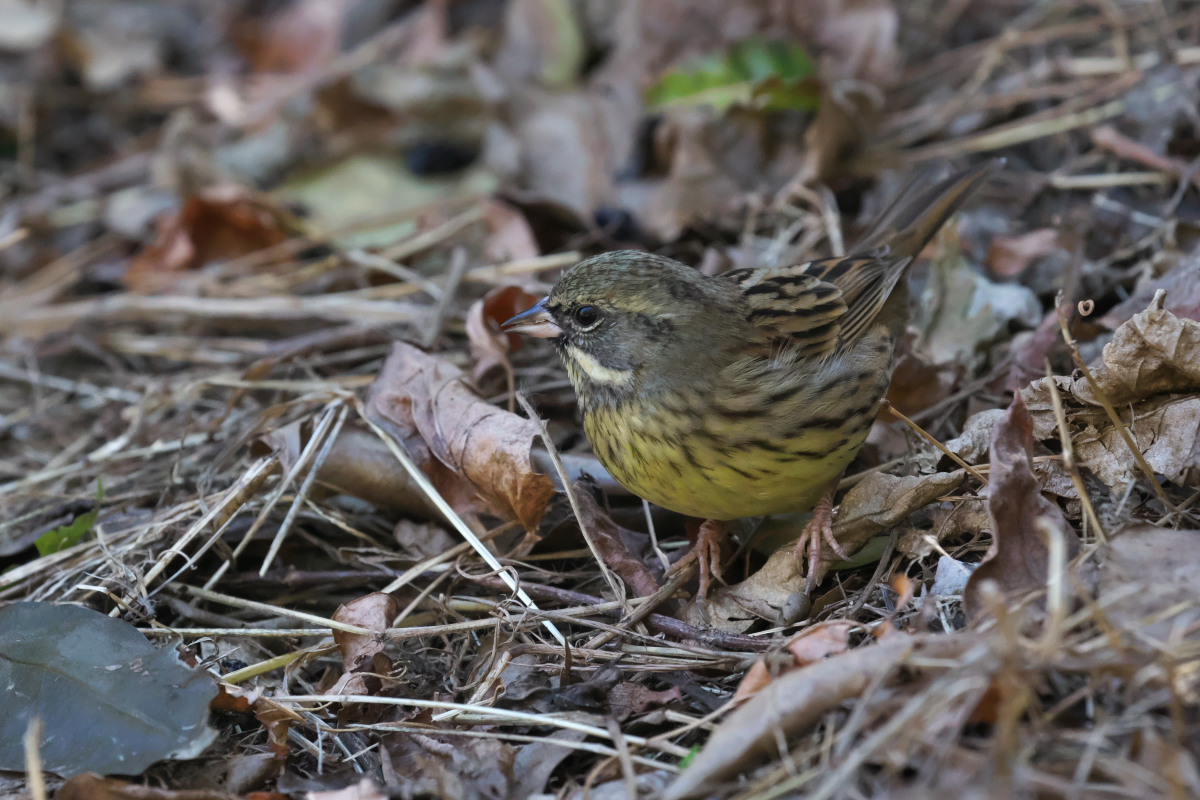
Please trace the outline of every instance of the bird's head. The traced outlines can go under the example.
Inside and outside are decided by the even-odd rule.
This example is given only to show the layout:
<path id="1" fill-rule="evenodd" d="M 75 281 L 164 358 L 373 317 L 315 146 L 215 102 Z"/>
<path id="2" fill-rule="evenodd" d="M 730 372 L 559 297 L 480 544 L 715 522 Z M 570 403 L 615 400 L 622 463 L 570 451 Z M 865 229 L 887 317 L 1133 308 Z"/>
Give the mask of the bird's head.
<path id="1" fill-rule="evenodd" d="M 566 271 L 548 297 L 502 324 L 502 330 L 553 340 L 565 362 L 574 387 L 584 403 L 622 400 L 632 394 L 652 391 L 673 374 L 690 376 L 714 355 L 714 345 L 727 337 L 719 321 L 726 319 L 734 301 L 728 289 L 675 260 L 636 251 L 619 251 L 589 258 Z"/>

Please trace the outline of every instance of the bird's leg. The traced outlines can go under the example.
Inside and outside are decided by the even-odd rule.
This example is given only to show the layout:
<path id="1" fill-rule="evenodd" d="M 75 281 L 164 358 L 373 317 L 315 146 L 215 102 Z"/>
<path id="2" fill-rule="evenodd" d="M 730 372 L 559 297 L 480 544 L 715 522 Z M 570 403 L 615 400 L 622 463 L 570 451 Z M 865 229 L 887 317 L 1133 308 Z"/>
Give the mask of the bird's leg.
<path id="1" fill-rule="evenodd" d="M 807 549 L 806 592 L 812 592 L 817 567 L 820 561 L 822 546 L 827 544 L 841 559 L 850 557 L 834 537 L 832 528 L 833 510 L 833 500 L 836 489 L 836 484 L 828 489 L 814 508 L 812 517 L 793 546 L 796 557 L 804 557 Z"/>
<path id="2" fill-rule="evenodd" d="M 706 519 L 700 525 L 695 546 L 698 563 L 698 590 L 697 599 L 702 604 L 706 601 L 710 590 L 712 579 L 721 579 L 721 542 L 729 530 L 728 522 Z"/>

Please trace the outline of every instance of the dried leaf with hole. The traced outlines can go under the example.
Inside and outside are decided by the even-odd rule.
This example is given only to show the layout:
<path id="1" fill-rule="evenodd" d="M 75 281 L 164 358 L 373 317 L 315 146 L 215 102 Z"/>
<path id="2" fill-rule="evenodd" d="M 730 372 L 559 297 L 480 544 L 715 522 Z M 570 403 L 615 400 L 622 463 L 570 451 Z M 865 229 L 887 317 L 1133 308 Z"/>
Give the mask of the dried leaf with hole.
<path id="1" fill-rule="evenodd" d="M 1015 600 L 1046 585 L 1048 579 L 1049 551 L 1045 538 L 1047 530 L 1062 537 L 1068 560 L 1079 548 L 1078 536 L 1056 505 L 1043 497 L 1033 467 L 1031 455 L 1033 422 L 1019 394 L 1014 399 L 1004 417 L 994 425 L 990 452 L 991 468 L 987 490 L 988 513 L 992 523 L 993 539 L 984 559 L 968 581 L 964 594 L 964 603 L 969 616 L 978 617 L 987 611 L 981 587 L 985 581 L 994 581 L 1008 598 Z"/>
<path id="2" fill-rule="evenodd" d="M 395 342 L 371 388 L 367 405 L 370 417 L 401 444 L 451 505 L 461 513 L 482 513 L 520 521 L 527 531 L 535 530 L 555 492 L 551 478 L 532 470 L 531 449 L 540 429 L 534 422 L 490 405 L 476 395 L 467 384 L 460 369 L 405 342 Z"/>

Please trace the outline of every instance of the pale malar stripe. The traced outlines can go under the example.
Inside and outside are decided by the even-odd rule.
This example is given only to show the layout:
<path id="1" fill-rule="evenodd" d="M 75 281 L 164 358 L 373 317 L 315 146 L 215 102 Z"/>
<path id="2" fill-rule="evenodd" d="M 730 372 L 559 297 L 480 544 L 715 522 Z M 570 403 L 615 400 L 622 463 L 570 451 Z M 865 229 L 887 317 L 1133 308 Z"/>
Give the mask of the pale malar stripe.
<path id="1" fill-rule="evenodd" d="M 629 384 L 633 378 L 633 370 L 613 369 L 602 364 L 591 355 L 573 346 L 567 346 L 566 351 L 567 357 L 573 360 L 584 373 L 593 381 L 597 383 L 612 386 L 621 386 Z"/>

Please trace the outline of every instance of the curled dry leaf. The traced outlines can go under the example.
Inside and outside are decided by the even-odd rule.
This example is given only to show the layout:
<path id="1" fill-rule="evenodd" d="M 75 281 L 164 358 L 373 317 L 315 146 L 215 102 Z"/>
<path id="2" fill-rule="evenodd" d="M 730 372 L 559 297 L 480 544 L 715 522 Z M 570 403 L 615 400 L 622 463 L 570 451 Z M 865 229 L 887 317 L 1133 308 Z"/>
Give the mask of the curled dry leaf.
<path id="1" fill-rule="evenodd" d="M 264 696 L 258 688 L 238 686 L 227 683 L 220 683 L 218 696 L 212 701 L 212 708 L 245 713 L 252 713 L 268 732 L 268 739 L 273 756 L 280 760 L 286 759 L 290 752 L 288 741 L 288 732 L 292 725 L 304 722 L 304 718 L 295 711 Z"/>
<path id="2" fill-rule="evenodd" d="M 1009 598 L 1016 598 L 1045 586 L 1048 578 L 1048 547 L 1041 527 L 1050 526 L 1064 538 L 1070 558 L 1079 548 L 1078 536 L 1055 504 L 1043 497 L 1033 469 L 1031 454 L 1033 422 L 1021 398 L 1017 394 L 1004 417 L 994 427 L 990 453 L 991 467 L 987 496 L 988 511 L 994 536 L 985 557 L 968 582 L 964 594 L 964 604 L 969 615 L 977 617 L 986 611 L 981 586 L 986 581 L 995 581 Z"/>
<path id="3" fill-rule="evenodd" d="M 1148 308 L 1120 326 L 1103 350 L 1100 363 L 1091 368 L 1096 388 L 1084 376 L 1044 378 L 1034 382 L 1022 393 L 1032 415 L 1034 436 L 1038 439 L 1057 438 L 1058 433 L 1048 381 L 1053 380 L 1060 391 L 1071 427 L 1076 459 L 1114 491 L 1119 493 L 1138 472 L 1135 460 L 1119 430 L 1112 423 L 1097 397 L 1097 390 L 1110 400 L 1151 469 L 1173 482 L 1188 484 L 1200 476 L 1200 322 L 1178 317 L 1163 307 L 1165 295 L 1160 292 Z"/>
<path id="4" fill-rule="evenodd" d="M 332 617 L 335 621 L 364 628 L 381 633 L 390 627 L 399 610 L 396 600 L 390 594 L 375 592 L 340 606 Z M 332 634 L 342 656 L 345 669 L 349 672 L 357 671 L 383 649 L 383 641 L 380 637 L 335 630 Z"/>
<path id="5" fill-rule="evenodd" d="M 893 672 L 901 664 L 910 663 L 913 672 L 917 672 L 916 659 L 929 663 L 936 660 L 961 658 L 984 640 L 971 634 L 930 635 L 895 636 L 877 644 L 862 647 L 788 673 L 771 683 L 719 725 L 688 769 L 662 794 L 663 800 L 681 800 L 709 795 L 714 784 L 754 767 L 763 760 L 776 755 L 779 739 L 794 741 L 831 709 L 859 696 L 876 680 Z"/>
<path id="6" fill-rule="evenodd" d="M 493 368 L 508 364 L 508 354 L 523 346 L 523 337 L 516 334 L 500 332 L 499 327 L 501 323 L 536 303 L 540 296 L 515 285 L 506 285 L 491 290 L 482 298 L 472 303 L 467 315 L 466 327 L 471 353 L 475 363 L 471 377 L 478 382 Z"/>
<path id="7" fill-rule="evenodd" d="M 531 469 L 531 447 L 540 430 L 535 423 L 486 403 L 468 387 L 461 372 L 453 365 L 404 342 L 395 342 L 369 393 L 368 415 L 400 442 L 450 504 L 463 513 L 488 513 L 504 519 L 518 519 L 527 530 L 535 530 L 555 492 L 551 479 Z"/>
<path id="8" fill-rule="evenodd" d="M 636 598 L 652 595 L 659 588 L 659 584 L 646 566 L 645 562 L 631 553 L 621 535 L 621 529 L 600 507 L 585 484 L 575 484 L 574 492 L 581 516 L 580 522 L 590 533 L 598 551 L 606 564 L 624 580 Z"/>
<path id="9" fill-rule="evenodd" d="M 198 268 L 214 261 L 234 258 L 278 244 L 287 238 L 286 226 L 278 213 L 249 191 L 238 186 L 225 185 L 211 187 L 187 199 L 178 213 L 161 217 L 157 224 L 158 232 L 156 241 L 135 256 L 124 275 L 130 290 L 149 293 L 167 288 L 180 273 Z"/>
<path id="10" fill-rule="evenodd" d="M 1166 292 L 1159 292 L 1145 311 L 1137 314 L 1119 328 L 1102 352 L 1102 366 L 1092 371 L 1098 387 L 1113 405 L 1118 406 L 1163 393 L 1195 392 L 1200 390 L 1200 322 L 1180 318 L 1164 308 Z M 1093 389 L 1085 380 L 1077 381 L 1071 392 L 1084 402 L 1098 405 Z"/>
<path id="11" fill-rule="evenodd" d="M 1053 228 L 1041 228 L 1016 236 L 998 236 L 992 240 L 985 261 L 985 265 L 991 274 L 1001 278 L 1013 278 L 1018 276 L 1038 259 L 1052 253 L 1059 247 L 1059 231 Z"/>

